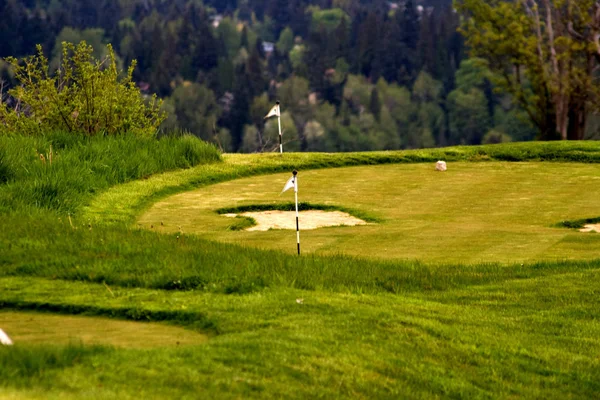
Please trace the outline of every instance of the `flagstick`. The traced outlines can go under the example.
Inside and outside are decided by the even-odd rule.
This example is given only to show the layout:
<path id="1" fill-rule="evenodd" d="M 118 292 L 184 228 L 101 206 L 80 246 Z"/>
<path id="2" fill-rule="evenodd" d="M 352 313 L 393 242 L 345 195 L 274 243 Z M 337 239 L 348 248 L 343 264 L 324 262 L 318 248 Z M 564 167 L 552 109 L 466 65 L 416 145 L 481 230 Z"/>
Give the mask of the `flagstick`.
<path id="1" fill-rule="evenodd" d="M 279 140 L 280 154 L 282 154 L 282 135 L 280 117 L 280 110 L 279 101 L 276 102 L 278 108 L 277 111 L 278 120 L 279 134 Z"/>
<path id="2" fill-rule="evenodd" d="M 294 186 L 295 198 L 296 220 L 297 242 L 297 250 L 299 256 L 300 254 L 300 243 L 299 222 L 298 201 L 298 194 L 297 171 L 295 170 L 293 171 L 294 179 Z"/>

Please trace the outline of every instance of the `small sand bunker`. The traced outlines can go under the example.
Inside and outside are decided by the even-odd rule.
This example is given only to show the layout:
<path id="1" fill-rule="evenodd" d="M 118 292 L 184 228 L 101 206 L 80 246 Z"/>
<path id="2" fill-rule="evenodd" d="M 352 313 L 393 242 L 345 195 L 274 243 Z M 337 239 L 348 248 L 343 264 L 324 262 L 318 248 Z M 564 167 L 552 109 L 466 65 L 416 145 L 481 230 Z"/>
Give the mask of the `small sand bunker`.
<path id="1" fill-rule="evenodd" d="M 583 227 L 585 228 L 580 229 L 580 232 L 596 232 L 600 233 L 600 224 L 588 224 Z"/>
<path id="2" fill-rule="evenodd" d="M 339 226 L 343 225 L 345 226 L 366 225 L 366 222 L 347 213 L 338 211 L 309 210 L 299 212 L 299 224 L 301 230 L 309 230 L 324 227 Z M 270 229 L 289 229 L 296 230 L 295 217 L 295 211 L 282 211 L 270 210 L 272 211 L 254 212 L 246 212 L 239 215 L 253 218 L 258 224 L 245 230 L 249 231 L 266 231 Z M 237 216 L 237 214 L 224 214 L 224 216 L 231 217 Z"/>

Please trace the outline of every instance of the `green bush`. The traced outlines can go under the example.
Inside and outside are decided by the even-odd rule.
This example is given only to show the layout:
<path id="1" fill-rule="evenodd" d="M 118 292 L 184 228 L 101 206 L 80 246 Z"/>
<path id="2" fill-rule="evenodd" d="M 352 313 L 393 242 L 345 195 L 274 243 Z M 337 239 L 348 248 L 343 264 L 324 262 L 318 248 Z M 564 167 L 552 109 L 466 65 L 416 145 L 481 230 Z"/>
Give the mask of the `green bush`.
<path id="1" fill-rule="evenodd" d="M 41 46 L 36 47 L 39 54 L 27 57 L 20 61 L 12 57 L 7 58 L 13 69 L 19 85 L 8 92 L 16 101 L 17 106 L 13 108 L 0 103 L 0 132 L 16 134 L 39 135 L 49 130 L 83 133 L 90 136 L 100 134 L 109 135 L 127 132 L 143 136 L 153 136 L 166 116 L 160 110 L 161 102 L 154 96 L 148 103 L 144 100 L 132 79 L 135 62 L 131 65 L 123 78 L 119 78 L 115 55 L 112 46 L 108 46 L 109 54 L 104 60 L 94 60 L 92 56 L 93 48 L 84 42 L 76 46 L 64 41 L 61 62 L 55 74 L 50 74 L 48 60 L 44 55 Z"/>

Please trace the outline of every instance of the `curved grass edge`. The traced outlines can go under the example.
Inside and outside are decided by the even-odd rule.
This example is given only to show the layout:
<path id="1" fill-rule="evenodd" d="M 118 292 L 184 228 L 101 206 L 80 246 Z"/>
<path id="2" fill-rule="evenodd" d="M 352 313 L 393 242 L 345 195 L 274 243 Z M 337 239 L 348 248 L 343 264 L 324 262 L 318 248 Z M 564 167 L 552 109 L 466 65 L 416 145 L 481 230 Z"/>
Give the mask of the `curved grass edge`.
<path id="1" fill-rule="evenodd" d="M 123 320 L 139 322 L 165 322 L 210 334 L 218 334 L 218 329 L 215 323 L 206 316 L 201 313 L 178 310 L 154 310 L 138 307 L 106 307 L 90 305 L 72 304 L 64 304 L 49 302 L 0 299 L 0 309 L 4 311 L 32 311 L 42 313 L 47 313 L 67 315 L 104 317 Z"/>
<path id="2" fill-rule="evenodd" d="M 590 224 L 596 224 L 600 223 L 600 217 L 595 217 L 593 218 L 582 219 L 576 220 L 572 220 L 562 221 L 554 226 L 557 227 L 562 228 L 577 229 L 581 229 L 585 227 L 585 225 Z"/>
<path id="3" fill-rule="evenodd" d="M 306 202 L 298 202 L 298 211 L 318 210 L 321 211 L 339 211 L 347 213 L 368 223 L 378 223 L 383 222 L 383 219 L 362 210 L 348 208 L 336 205 L 332 205 Z M 224 207 L 216 210 L 216 214 L 223 214 L 234 213 L 238 214 L 246 212 L 277 211 L 295 211 L 295 203 L 291 202 L 286 202 L 284 203 L 260 204 L 246 205 L 234 207 Z"/>
<path id="4" fill-rule="evenodd" d="M 283 155 L 274 153 L 262 154 L 224 154 L 222 163 L 202 165 L 185 170 L 175 171 L 155 175 L 145 180 L 139 180 L 112 187 L 93 198 L 81 211 L 80 218 L 90 222 L 106 224 L 133 224 L 137 216 L 155 202 L 170 195 L 217 183 L 252 176 L 290 171 L 294 169 L 303 170 L 368 165 L 434 162 L 441 159 L 450 162 L 464 161 L 469 162 L 502 161 L 517 162 L 528 161 L 577 162 L 600 163 L 600 142 L 591 141 L 590 142 L 529 142 L 474 146 L 459 146 L 442 148 L 415 150 L 350 153 L 287 153 Z"/>

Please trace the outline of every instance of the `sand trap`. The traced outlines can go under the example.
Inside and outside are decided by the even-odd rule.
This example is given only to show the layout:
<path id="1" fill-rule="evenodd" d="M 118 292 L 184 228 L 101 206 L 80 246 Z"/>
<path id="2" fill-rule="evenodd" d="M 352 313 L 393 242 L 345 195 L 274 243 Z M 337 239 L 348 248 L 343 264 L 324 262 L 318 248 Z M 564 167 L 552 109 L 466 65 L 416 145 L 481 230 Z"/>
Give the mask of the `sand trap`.
<path id="1" fill-rule="evenodd" d="M 309 230 L 324 227 L 339 226 L 343 225 L 345 226 L 366 225 L 366 222 L 347 213 L 339 211 L 332 211 L 310 210 L 308 211 L 301 211 L 299 214 L 299 224 L 301 230 Z M 249 231 L 266 231 L 270 229 L 289 229 L 296 230 L 295 219 L 295 211 L 281 211 L 271 210 L 273 211 L 253 212 L 246 212 L 239 215 L 253 218 L 258 224 L 245 230 Z M 224 214 L 224 216 L 231 217 L 235 217 L 239 214 Z"/>
<path id="2" fill-rule="evenodd" d="M 583 227 L 585 228 L 580 229 L 580 232 L 596 232 L 600 233 L 600 224 L 588 224 Z"/>

